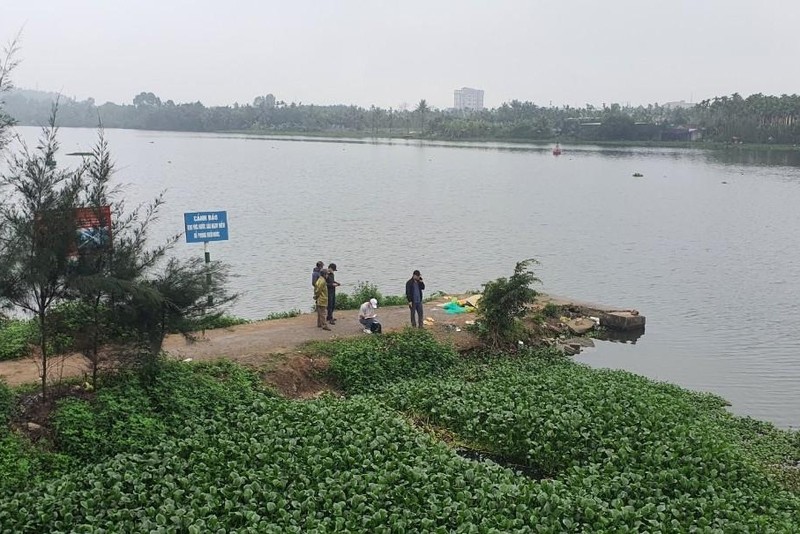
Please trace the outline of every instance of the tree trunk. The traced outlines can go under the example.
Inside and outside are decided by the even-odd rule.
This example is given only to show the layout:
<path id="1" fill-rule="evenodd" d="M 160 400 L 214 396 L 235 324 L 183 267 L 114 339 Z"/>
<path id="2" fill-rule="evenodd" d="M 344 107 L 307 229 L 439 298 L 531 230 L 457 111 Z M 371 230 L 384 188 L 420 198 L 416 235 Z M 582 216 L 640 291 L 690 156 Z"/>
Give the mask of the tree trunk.
<path id="1" fill-rule="evenodd" d="M 42 309 L 38 315 L 40 331 L 40 345 L 42 361 L 41 379 L 42 381 L 42 395 L 43 399 L 47 399 L 47 382 L 48 360 L 48 352 L 47 343 L 48 341 L 46 325 L 46 318 L 45 313 Z"/>

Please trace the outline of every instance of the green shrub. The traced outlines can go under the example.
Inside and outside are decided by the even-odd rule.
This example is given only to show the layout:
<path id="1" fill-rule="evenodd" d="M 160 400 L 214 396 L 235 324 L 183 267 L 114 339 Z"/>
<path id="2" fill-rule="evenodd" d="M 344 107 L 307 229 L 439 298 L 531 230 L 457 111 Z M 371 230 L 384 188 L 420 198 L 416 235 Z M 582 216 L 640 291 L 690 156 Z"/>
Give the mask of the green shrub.
<path id="1" fill-rule="evenodd" d="M 302 314 L 301 310 L 297 309 L 293 309 L 288 311 L 282 312 L 275 312 L 271 313 L 266 316 L 265 320 L 271 320 L 284 319 L 298 316 Z"/>
<path id="2" fill-rule="evenodd" d="M 96 458 L 102 458 L 107 449 L 105 440 L 107 436 L 103 432 L 94 410 L 89 402 L 81 399 L 66 399 L 59 404 L 51 420 L 57 436 L 57 446 L 64 452 L 78 458 L 86 458 L 97 452 Z"/>
<path id="3" fill-rule="evenodd" d="M 0 360 L 7 360 L 20 358 L 29 354 L 31 344 L 32 344 L 37 331 L 35 323 L 29 320 L 12 320 L 0 324 Z"/>
<path id="4" fill-rule="evenodd" d="M 438 343 L 429 331 L 418 329 L 407 329 L 402 332 L 364 337 L 337 344 L 330 365 L 331 372 L 348 392 L 355 393 L 379 389 L 395 381 L 426 376 L 443 372 L 456 362 L 456 353 L 452 347 Z"/>
<path id="5" fill-rule="evenodd" d="M 345 401 L 330 397 L 305 403 L 263 398 L 194 424 L 184 437 L 166 439 L 147 454 L 120 454 L 96 465 L 83 467 L 22 492 L 6 492 L 0 500 L 0 525 L 11 532 L 317 532 L 796 532 L 798 501 L 774 488 L 767 477 L 754 481 L 754 471 L 709 442 L 700 425 L 696 436 L 668 432 L 668 424 L 654 433 L 647 420 L 635 441 L 630 438 L 609 452 L 601 442 L 595 454 L 604 458 L 612 452 L 670 468 L 649 472 L 626 468 L 622 458 L 610 458 L 608 463 L 570 466 L 559 478 L 535 480 L 489 461 L 468 460 L 413 426 L 374 397 L 362 396 Z M 550 418 L 533 421 L 545 429 L 540 439 L 576 439 L 568 434 L 582 432 L 581 427 L 571 427 L 570 410 L 561 411 L 546 398 L 537 406 L 526 393 L 524 381 L 557 370 L 565 372 L 564 363 L 523 361 L 515 370 L 523 374 L 496 396 L 489 390 L 467 391 L 463 413 L 475 408 L 476 431 L 483 426 L 512 428 L 519 421 L 517 432 L 524 432 L 529 408 Z M 459 412 L 460 396 L 446 379 L 443 411 L 428 409 L 427 413 Z M 496 370 L 482 362 L 480 369 L 495 381 L 513 370 L 504 363 Z M 601 418 L 587 428 L 613 433 L 615 420 L 607 424 Z M 514 433 L 497 433 L 497 447 Z M 580 381 L 579 391 L 586 391 L 588 381 Z M 621 400 L 615 388 L 610 403 Z M 672 390 L 654 389 L 669 398 Z M 635 436 L 634 428 L 626 428 L 625 436 Z M 721 454 L 718 462 L 712 454 L 715 447 Z M 724 460 L 726 470 L 714 472 Z M 738 475 L 745 475 L 740 484 L 733 482 Z M 632 454 L 639 446 L 646 454 Z"/>
<path id="6" fill-rule="evenodd" d="M 348 310 L 357 309 L 361 303 L 356 303 L 352 297 L 346 293 L 337 291 L 336 295 L 335 308 L 337 310 Z"/>
<path id="7" fill-rule="evenodd" d="M 202 317 L 194 321 L 194 326 L 191 328 L 196 331 L 203 330 L 209 330 L 227 328 L 243 324 L 248 324 L 250 321 L 246 319 L 228 315 L 215 315 L 213 314 L 206 317 Z"/>
<path id="8" fill-rule="evenodd" d="M 405 296 L 395 295 L 397 296 L 385 296 L 379 299 L 379 306 L 394 306 L 407 305 L 407 300 Z"/>
<path id="9" fill-rule="evenodd" d="M 376 298 L 380 302 L 382 298 L 382 294 L 378 289 L 376 285 L 367 281 L 364 282 L 360 281 L 356 284 L 352 294 L 352 299 L 357 307 L 372 298 Z"/>
<path id="10" fill-rule="evenodd" d="M 376 285 L 369 282 L 363 282 L 359 281 L 356 285 L 352 294 L 337 291 L 335 309 L 340 310 L 351 310 L 358 309 L 365 302 L 373 298 L 377 300 L 380 306 L 388 306 L 405 305 L 407 301 L 404 296 L 399 296 L 395 295 L 385 296 L 380 292 Z"/>
<path id="11" fill-rule="evenodd" d="M 561 307 L 551 302 L 547 302 L 544 306 L 542 310 L 542 315 L 550 318 L 554 318 L 559 316 L 561 311 Z"/>
<path id="12" fill-rule="evenodd" d="M 526 315 L 528 306 L 534 302 L 537 292 L 529 286 L 534 283 L 540 281 L 529 269 L 529 265 L 539 263 L 532 259 L 528 259 L 517 263 L 513 275 L 507 279 L 503 277 L 485 284 L 482 298 L 478 302 L 478 333 L 490 346 L 497 347 L 516 344 L 518 340 L 524 338 L 524 327 L 519 320 Z"/>
<path id="13" fill-rule="evenodd" d="M 49 326 L 49 350 L 53 353 L 64 353 L 85 348 L 88 333 L 94 331 L 94 317 L 95 309 L 85 301 L 79 300 L 73 300 L 59 303 L 51 308 L 46 316 Z M 100 305 L 97 310 L 99 322 L 104 323 L 108 321 L 109 312 L 107 307 Z"/>

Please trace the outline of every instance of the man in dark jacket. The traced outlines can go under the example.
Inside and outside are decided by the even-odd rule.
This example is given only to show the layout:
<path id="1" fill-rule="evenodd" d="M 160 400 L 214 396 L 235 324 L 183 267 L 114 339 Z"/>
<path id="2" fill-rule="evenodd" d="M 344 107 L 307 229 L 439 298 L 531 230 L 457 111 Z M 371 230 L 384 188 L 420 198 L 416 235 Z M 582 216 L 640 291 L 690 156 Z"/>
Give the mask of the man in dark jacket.
<path id="1" fill-rule="evenodd" d="M 318 261 L 315 267 L 312 271 L 312 279 L 311 277 L 312 287 L 316 286 L 316 282 L 320 275 L 320 270 L 324 267 L 324 263 L 322 261 Z"/>
<path id="2" fill-rule="evenodd" d="M 406 297 L 409 305 L 411 322 L 412 327 L 423 328 L 423 296 L 422 291 L 426 288 L 419 270 L 414 270 L 412 278 L 407 281 L 406 286 Z"/>
<path id="3" fill-rule="evenodd" d="M 335 271 L 337 271 L 337 267 L 335 263 L 330 263 L 328 267 L 327 284 L 328 294 L 327 315 L 326 319 L 328 323 L 335 324 L 336 320 L 334 319 L 333 314 L 335 308 L 336 294 L 336 289 L 340 284 L 335 281 Z"/>

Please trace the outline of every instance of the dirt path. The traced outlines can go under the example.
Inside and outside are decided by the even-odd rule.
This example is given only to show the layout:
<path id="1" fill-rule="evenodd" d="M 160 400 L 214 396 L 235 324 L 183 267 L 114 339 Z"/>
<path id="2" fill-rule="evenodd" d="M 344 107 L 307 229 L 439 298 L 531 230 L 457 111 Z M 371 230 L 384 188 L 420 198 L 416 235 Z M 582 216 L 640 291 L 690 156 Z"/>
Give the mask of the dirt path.
<path id="1" fill-rule="evenodd" d="M 194 361 L 205 361 L 226 358 L 263 370 L 267 373 L 298 375 L 317 369 L 319 362 L 315 363 L 299 349 L 306 342 L 361 336 L 365 335 L 357 319 L 358 310 L 336 311 L 337 324 L 331 326 L 331 331 L 325 331 L 316 327 L 316 314 L 305 314 L 292 318 L 257 322 L 225 329 L 207 331 L 205 337 L 195 342 L 187 342 L 181 335 L 171 335 L 165 340 L 164 349 L 171 357 L 182 360 L 190 357 Z M 475 337 L 463 330 L 465 320 L 474 319 L 474 314 L 449 315 L 436 305 L 447 301 L 441 300 L 425 304 L 425 317 L 435 320 L 431 329 L 440 339 L 453 342 L 458 348 L 467 348 L 476 344 Z M 12 386 L 40 381 L 39 369 L 33 359 L 26 359 L 0 362 L 0 377 Z M 72 355 L 60 360 L 48 374 L 56 380 L 60 378 L 80 377 L 89 372 L 84 357 Z M 405 306 L 379 308 L 378 316 L 385 332 L 401 329 L 410 324 L 409 308 Z M 303 396 L 302 387 L 293 382 L 294 378 L 288 376 L 290 384 L 278 386 L 287 387 L 299 396 Z"/>
<path id="2" fill-rule="evenodd" d="M 304 398 L 313 396 L 331 388 L 319 378 L 319 371 L 327 369 L 327 360 L 306 353 L 302 347 L 306 342 L 365 336 L 357 319 L 358 310 L 336 311 L 337 324 L 327 331 L 316 328 L 316 314 L 305 314 L 292 318 L 257 322 L 225 329 L 207 331 L 205 337 L 195 342 L 189 342 L 181 335 L 171 335 L 165 340 L 164 349 L 172 358 L 183 360 L 190 358 L 194 361 L 207 361 L 226 358 L 259 370 L 266 382 L 271 383 L 285 396 Z M 453 315 L 445 313 L 441 306 L 449 300 L 444 298 L 424 304 L 425 317 L 433 319 L 433 324 L 427 328 L 441 341 L 451 342 L 459 351 L 479 346 L 478 340 L 464 329 L 466 321 L 476 319 L 473 313 Z M 41 381 L 37 361 L 27 358 L 20 360 L 0 362 L 0 378 L 10 385 L 37 383 Z M 55 360 L 48 373 L 52 382 L 56 383 L 65 378 L 81 377 L 90 374 L 84 358 L 76 354 Z M 399 330 L 411 324 L 408 306 L 395 306 L 378 309 L 378 316 L 385 332 Z M 540 294 L 536 302 L 541 305 L 548 301 L 560 305 L 576 306 L 593 313 L 618 309 L 556 296 Z"/>

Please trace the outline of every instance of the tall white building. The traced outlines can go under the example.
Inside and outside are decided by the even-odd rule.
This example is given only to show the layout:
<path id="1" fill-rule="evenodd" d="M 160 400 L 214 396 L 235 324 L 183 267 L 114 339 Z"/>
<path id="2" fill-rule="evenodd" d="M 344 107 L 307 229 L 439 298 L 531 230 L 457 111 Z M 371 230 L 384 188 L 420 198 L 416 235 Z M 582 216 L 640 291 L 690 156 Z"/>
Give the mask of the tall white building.
<path id="1" fill-rule="evenodd" d="M 457 110 L 465 110 L 479 111 L 483 109 L 484 91 L 479 89 L 475 89 L 464 87 L 463 88 L 454 90 L 454 108 Z"/>

